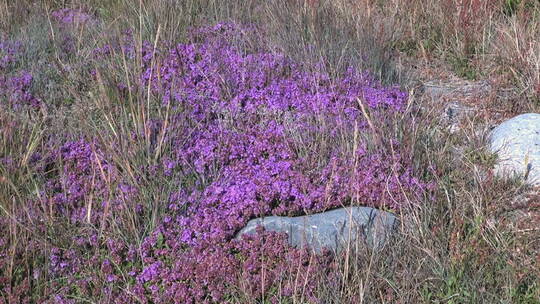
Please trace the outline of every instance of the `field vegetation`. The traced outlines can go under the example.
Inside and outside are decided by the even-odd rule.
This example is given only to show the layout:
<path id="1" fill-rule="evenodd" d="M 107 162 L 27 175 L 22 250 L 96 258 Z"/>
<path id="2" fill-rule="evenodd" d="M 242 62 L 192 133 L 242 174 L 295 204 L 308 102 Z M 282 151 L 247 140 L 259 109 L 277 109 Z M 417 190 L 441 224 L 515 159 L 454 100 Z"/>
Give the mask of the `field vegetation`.
<path id="1" fill-rule="evenodd" d="M 536 0 L 224 0 L 87 0 L 0 1 L 0 304 L 28 303 L 540 303 L 540 199 L 536 189 L 517 179 L 502 179 L 492 173 L 497 157 L 486 148 L 490 127 L 508 117 L 540 109 L 540 2 Z M 401 225 L 382 250 L 371 250 L 360 240 L 338 254 L 329 251 L 319 254 L 288 246 L 284 235 L 264 231 L 238 240 L 233 237 L 252 218 L 268 215 L 304 215 L 349 205 L 375 207 L 399 215 Z M 425 82 L 489 82 L 489 93 L 466 100 L 478 111 L 464 118 L 458 131 L 449 131 L 443 120 L 446 102 L 423 92 Z"/>

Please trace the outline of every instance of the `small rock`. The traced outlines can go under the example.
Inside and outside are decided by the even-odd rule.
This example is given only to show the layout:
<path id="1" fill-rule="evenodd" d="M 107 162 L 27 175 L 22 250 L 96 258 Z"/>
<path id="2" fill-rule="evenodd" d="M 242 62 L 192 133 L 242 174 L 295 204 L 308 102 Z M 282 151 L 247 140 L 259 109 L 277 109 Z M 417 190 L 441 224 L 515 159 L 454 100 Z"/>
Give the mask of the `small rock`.
<path id="1" fill-rule="evenodd" d="M 503 176 L 515 175 L 525 178 L 527 182 L 533 185 L 538 185 L 540 182 L 540 171 L 538 167 L 540 164 L 540 114 L 534 113 L 529 113 L 517 116 L 504 122 L 498 126 L 492 131 L 490 139 L 490 148 L 492 152 L 498 153 L 499 161 L 495 169 L 497 174 Z"/>
<path id="2" fill-rule="evenodd" d="M 452 101 L 446 104 L 444 115 L 442 120 L 444 125 L 446 125 L 451 133 L 454 133 L 460 130 L 460 126 L 461 122 L 468 114 L 473 112 L 474 109 L 463 104 L 458 101 Z"/>
<path id="3" fill-rule="evenodd" d="M 452 101 L 447 104 L 445 109 L 446 119 L 452 121 L 460 119 L 465 113 L 473 111 L 473 108 L 466 106 L 462 104 L 458 101 Z"/>
<path id="4" fill-rule="evenodd" d="M 257 226 L 262 225 L 267 231 L 285 232 L 288 236 L 289 244 L 296 247 L 301 247 L 308 246 L 316 252 L 320 252 L 324 248 L 339 252 L 346 245 L 348 241 L 352 242 L 356 241 L 358 236 L 364 237 L 369 247 L 379 249 L 384 246 L 384 242 L 394 228 L 398 221 L 394 215 L 390 213 L 367 207 L 347 207 L 316 214 L 296 217 L 270 216 L 251 220 L 237 235 L 238 238 L 245 234 L 251 234 L 256 232 Z"/>

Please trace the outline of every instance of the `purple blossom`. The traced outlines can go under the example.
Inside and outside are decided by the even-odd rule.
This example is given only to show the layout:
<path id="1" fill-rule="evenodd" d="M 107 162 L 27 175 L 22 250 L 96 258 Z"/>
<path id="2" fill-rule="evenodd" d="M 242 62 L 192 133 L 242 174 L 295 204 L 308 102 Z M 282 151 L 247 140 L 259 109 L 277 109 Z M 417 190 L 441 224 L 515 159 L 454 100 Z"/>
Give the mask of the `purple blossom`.
<path id="1" fill-rule="evenodd" d="M 7 67 L 16 62 L 19 54 L 22 50 L 22 43 L 19 41 L 15 41 L 15 42 L 0 40 L 0 71 L 9 68 Z"/>
<path id="2" fill-rule="evenodd" d="M 142 283 L 143 283 L 157 279 L 159 277 L 160 269 L 162 266 L 162 262 L 158 261 L 150 265 L 143 269 L 141 274 L 137 277 L 137 280 Z"/>
<path id="3" fill-rule="evenodd" d="M 65 8 L 59 10 L 53 11 L 51 15 L 55 20 L 61 24 L 66 25 L 82 24 L 93 20 L 93 17 L 81 10 L 75 9 Z"/>
<path id="4" fill-rule="evenodd" d="M 41 99 L 37 98 L 32 92 L 32 86 L 34 78 L 29 72 L 24 71 L 20 72 L 18 76 L 13 76 L 7 79 L 2 79 L 0 75 L 0 96 L 4 95 L 12 106 L 16 108 L 26 105 L 33 107 L 39 107 L 42 103 Z"/>

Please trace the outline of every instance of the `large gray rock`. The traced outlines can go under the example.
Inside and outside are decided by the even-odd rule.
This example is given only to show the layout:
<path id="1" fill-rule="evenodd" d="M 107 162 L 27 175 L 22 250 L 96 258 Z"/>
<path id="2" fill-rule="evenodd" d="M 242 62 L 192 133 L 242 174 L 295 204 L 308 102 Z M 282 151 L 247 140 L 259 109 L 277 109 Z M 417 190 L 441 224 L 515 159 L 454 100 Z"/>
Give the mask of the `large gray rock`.
<path id="1" fill-rule="evenodd" d="M 347 207 L 316 214 L 296 217 L 290 217 L 270 216 L 251 220 L 237 235 L 237 239 L 246 234 L 256 233 L 256 229 L 259 225 L 263 226 L 267 231 L 287 232 L 289 242 L 292 246 L 299 247 L 307 246 L 319 253 L 324 248 L 339 252 L 349 241 L 353 246 L 358 237 L 363 237 L 371 248 L 380 249 L 391 232 L 397 223 L 397 219 L 393 214 L 366 207 Z"/>
<path id="2" fill-rule="evenodd" d="M 490 137 L 490 147 L 491 151 L 497 153 L 499 160 L 495 168 L 498 175 L 509 177 L 516 176 L 526 178 L 527 182 L 534 185 L 538 185 L 540 181 L 540 114 L 532 113 L 517 116 L 502 123 L 493 130 Z"/>

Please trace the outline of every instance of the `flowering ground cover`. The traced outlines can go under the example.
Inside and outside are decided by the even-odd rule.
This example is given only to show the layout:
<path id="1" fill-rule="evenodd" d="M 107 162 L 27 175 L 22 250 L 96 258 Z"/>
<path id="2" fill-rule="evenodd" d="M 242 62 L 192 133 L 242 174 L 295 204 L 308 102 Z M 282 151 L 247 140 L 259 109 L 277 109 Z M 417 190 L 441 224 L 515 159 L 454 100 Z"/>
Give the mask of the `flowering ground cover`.
<path id="1" fill-rule="evenodd" d="M 12 215 L 22 225 L 39 225 L 42 234 L 57 225 L 34 220 L 38 218 L 52 218 L 68 227 L 86 228 L 84 233 L 66 236 L 65 244 L 43 248 L 39 242 L 24 248 L 45 261 L 46 268 L 33 268 L 32 276 L 12 287 L 3 276 L 3 290 L 14 299 L 30 302 L 33 281 L 45 276 L 50 283 L 41 296 L 51 302 L 75 303 L 77 298 L 91 298 L 97 295 L 103 300 L 119 303 L 135 302 L 168 303 L 223 303 L 242 280 L 253 297 L 277 298 L 278 283 L 286 296 L 296 288 L 289 278 L 295 272 L 315 275 L 324 274 L 331 260 L 330 256 L 310 256 L 308 250 L 289 248 L 283 235 L 262 232 L 255 237 L 233 240 L 234 235 L 252 218 L 267 215 L 302 215 L 354 204 L 400 209 L 405 194 L 422 195 L 427 185 L 414 176 L 409 160 L 389 149 L 369 148 L 366 140 L 357 135 L 370 132 L 366 110 L 376 116 L 401 112 L 407 103 L 407 94 L 396 87 L 383 87 L 368 73 L 350 69 L 336 81 L 319 68 L 304 66 L 278 53 L 246 51 L 233 41 L 242 39 L 244 28 L 231 22 L 191 30 L 190 43 L 152 45 L 149 41 L 139 47 L 128 30 L 118 43 L 97 47 L 93 53 L 101 60 L 122 52 L 135 65 L 140 53 L 141 74 L 115 86 L 118 91 L 140 92 L 144 101 L 167 113 L 164 117 L 145 117 L 142 134 L 129 130 L 132 142 L 146 141 L 148 153 L 155 154 L 154 162 L 136 168 L 135 181 L 130 181 L 107 150 L 120 147 L 105 147 L 98 135 L 79 136 L 70 134 L 44 136 L 43 145 L 26 155 L 7 154 L 2 156 L 5 171 L 17 170 L 23 156 L 36 184 L 36 195 Z M 143 191 L 136 182 L 143 176 L 148 179 L 160 176 L 174 184 L 165 201 L 156 202 L 163 210 L 154 228 L 137 244 L 112 233 L 121 213 L 128 210 L 141 217 L 150 212 L 149 207 L 136 193 Z M 1 45 L 5 58 L 2 109 L 14 112 L 52 107 L 44 98 L 37 97 L 32 89 L 32 73 L 16 69 L 17 50 L 25 46 L 8 40 Z M 69 40 L 69 33 L 65 28 L 90 19 L 89 15 L 62 9 L 51 14 Z M 342 146 L 319 147 L 319 136 L 354 138 L 354 150 L 348 151 Z M 313 281 L 305 286 L 303 292 L 309 301 L 315 301 Z M 9 239 L 3 238 L 2 259 L 9 259 Z M 10 218 L 4 218 L 2 235 L 8 236 Z M 392 138 L 387 144 L 398 150 L 399 142 Z M 89 73 L 98 82 L 99 69 Z"/>
<path id="2" fill-rule="evenodd" d="M 371 301 L 407 303 L 453 298 L 454 290 L 477 285 L 457 284 L 470 273 L 463 270 L 467 250 L 460 250 L 459 244 L 474 242 L 486 255 L 497 256 L 492 262 L 483 262 L 477 273 L 488 276 L 482 288 L 497 286 L 496 274 L 506 256 L 497 254 L 485 240 L 487 232 L 458 224 L 470 215 L 470 209 L 459 213 L 451 202 L 466 197 L 452 187 L 478 187 L 477 175 L 458 173 L 447 149 L 448 137 L 441 136 L 413 95 L 399 85 L 383 85 L 376 73 L 351 64 L 340 70 L 327 67 L 337 59 L 323 56 L 305 61 L 260 36 L 267 30 L 260 24 L 229 19 L 193 22 L 177 37 L 161 33 L 165 20 L 148 36 L 141 2 L 137 23 L 105 19 L 111 11 L 64 8 L 37 11 L 34 22 L 21 27 L 19 35 L 0 34 L 0 289 L 0 303 L 360 303 L 368 293 Z M 329 251 L 318 254 L 289 246 L 285 235 L 260 230 L 257 234 L 235 239 L 236 233 L 252 218 L 268 215 L 299 216 L 351 205 L 371 206 L 402 215 L 404 223 L 394 243 L 376 254 L 360 244 L 338 256 Z M 515 189 L 510 185 L 491 180 L 491 188 Z M 495 195 L 492 191 L 466 190 L 461 193 Z M 462 301 L 478 299 L 476 294 L 459 296 Z M 447 234 L 440 233 L 443 226 L 460 231 Z"/>

